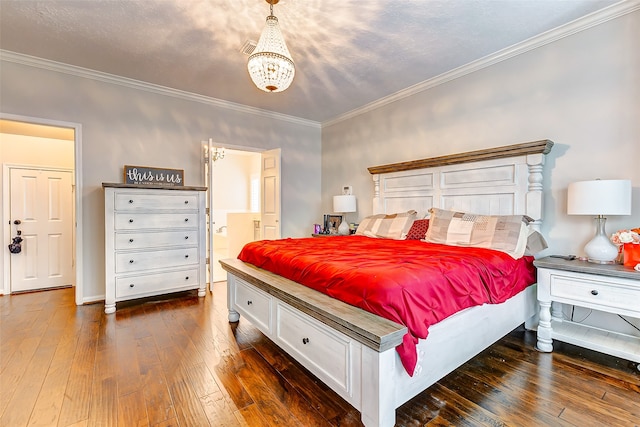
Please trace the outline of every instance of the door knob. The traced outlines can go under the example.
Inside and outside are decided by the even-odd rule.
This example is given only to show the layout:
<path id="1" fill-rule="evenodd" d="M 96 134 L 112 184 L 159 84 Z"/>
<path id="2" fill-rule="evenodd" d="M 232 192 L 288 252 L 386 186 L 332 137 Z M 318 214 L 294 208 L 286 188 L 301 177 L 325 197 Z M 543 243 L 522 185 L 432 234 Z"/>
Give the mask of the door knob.
<path id="1" fill-rule="evenodd" d="M 14 220 L 13 224 L 17 225 L 21 224 L 21 220 Z"/>

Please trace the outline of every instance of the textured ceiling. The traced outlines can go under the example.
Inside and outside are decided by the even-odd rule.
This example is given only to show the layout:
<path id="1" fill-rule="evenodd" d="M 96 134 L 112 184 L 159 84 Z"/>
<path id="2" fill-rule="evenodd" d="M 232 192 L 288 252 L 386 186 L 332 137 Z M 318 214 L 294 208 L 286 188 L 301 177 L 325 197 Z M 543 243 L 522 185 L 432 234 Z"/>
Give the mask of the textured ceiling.
<path id="1" fill-rule="evenodd" d="M 296 65 L 296 77 L 290 88 L 281 93 L 266 93 L 255 88 L 246 70 L 247 56 L 239 51 L 247 39 L 257 40 L 270 8 L 264 0 L 0 0 L 0 49 L 38 57 L 319 122 L 325 122 L 379 99 L 506 48 L 613 4 L 616 0 L 410 0 L 387 1 L 335 0 L 282 0 L 273 8 Z"/>

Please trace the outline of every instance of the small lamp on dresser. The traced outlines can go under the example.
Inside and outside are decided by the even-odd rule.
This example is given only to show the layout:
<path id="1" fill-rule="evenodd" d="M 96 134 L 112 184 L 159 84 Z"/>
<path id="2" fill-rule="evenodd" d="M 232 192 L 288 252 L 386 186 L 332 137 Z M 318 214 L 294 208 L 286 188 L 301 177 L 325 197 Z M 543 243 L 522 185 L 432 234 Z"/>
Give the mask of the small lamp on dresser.
<path id="1" fill-rule="evenodd" d="M 344 195 L 333 196 L 333 209 L 335 213 L 339 213 L 343 214 L 343 218 L 338 228 L 338 234 L 342 235 L 346 235 L 350 234 L 349 225 L 344 214 L 356 211 L 356 196 L 349 194 L 342 194 Z"/>
<path id="2" fill-rule="evenodd" d="M 595 215 L 596 225 L 596 233 L 592 240 L 586 244 L 584 250 L 589 262 L 604 264 L 614 262 L 618 254 L 618 249 L 611 242 L 605 231 L 606 215 L 631 215 L 631 180 L 598 180 L 574 182 L 569 185 L 567 197 L 567 214 L 572 215 Z"/>

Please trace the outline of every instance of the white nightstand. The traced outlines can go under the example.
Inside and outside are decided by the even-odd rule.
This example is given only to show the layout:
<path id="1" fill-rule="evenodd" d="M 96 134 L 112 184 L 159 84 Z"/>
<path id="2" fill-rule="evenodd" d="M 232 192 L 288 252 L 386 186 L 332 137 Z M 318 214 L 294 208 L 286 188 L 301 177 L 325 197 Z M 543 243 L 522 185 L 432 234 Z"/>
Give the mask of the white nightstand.
<path id="1" fill-rule="evenodd" d="M 577 260 L 570 261 L 548 257 L 534 261 L 537 271 L 538 298 L 540 305 L 540 318 L 537 335 L 537 347 L 539 351 L 550 352 L 554 349 L 551 342 L 555 339 L 640 363 L 640 335 L 628 335 L 577 323 L 563 319 L 560 303 L 575 305 L 605 312 L 614 313 L 631 317 L 640 318 L 640 273 L 620 265 L 600 265 Z"/>

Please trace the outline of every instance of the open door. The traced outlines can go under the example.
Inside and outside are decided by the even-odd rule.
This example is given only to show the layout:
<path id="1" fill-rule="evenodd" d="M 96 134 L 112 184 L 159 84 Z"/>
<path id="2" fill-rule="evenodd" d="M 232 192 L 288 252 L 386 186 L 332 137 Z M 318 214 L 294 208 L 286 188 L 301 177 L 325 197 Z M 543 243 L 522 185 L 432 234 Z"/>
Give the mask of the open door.
<path id="1" fill-rule="evenodd" d="M 281 153 L 281 149 L 276 149 L 262 152 L 261 175 L 261 239 L 272 240 L 281 238 L 281 186 L 280 175 Z"/>

